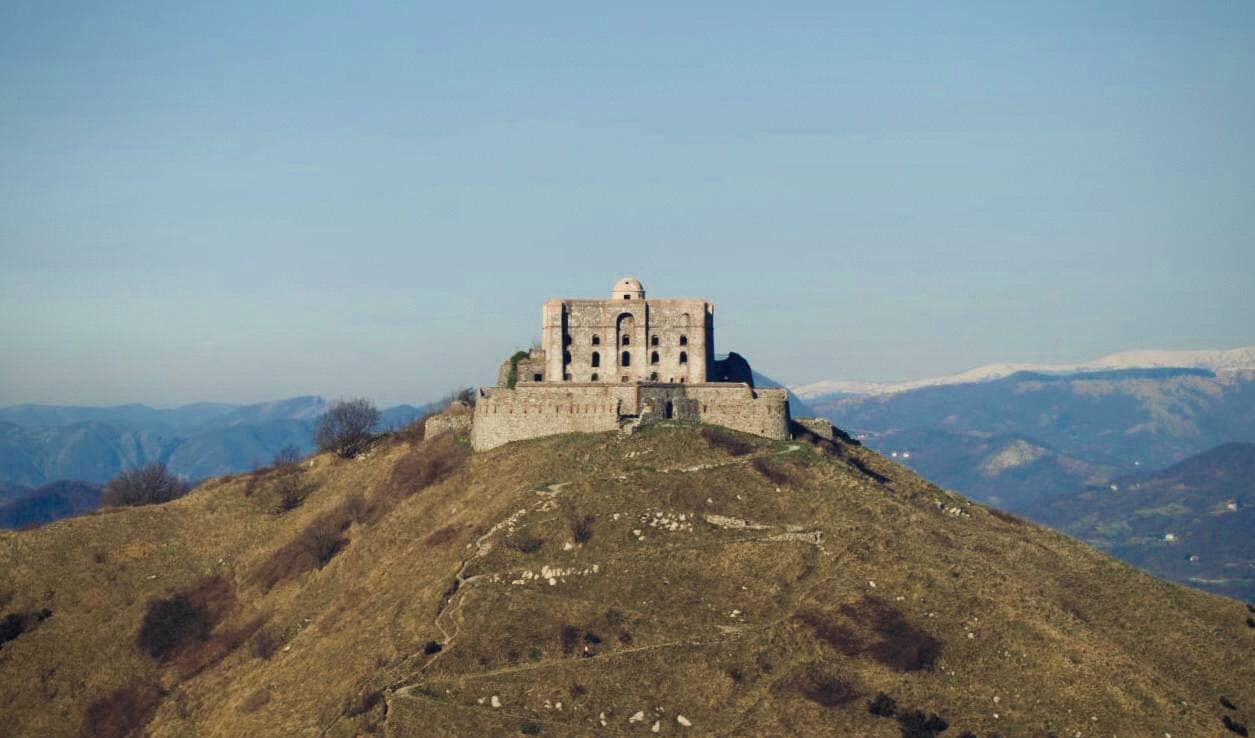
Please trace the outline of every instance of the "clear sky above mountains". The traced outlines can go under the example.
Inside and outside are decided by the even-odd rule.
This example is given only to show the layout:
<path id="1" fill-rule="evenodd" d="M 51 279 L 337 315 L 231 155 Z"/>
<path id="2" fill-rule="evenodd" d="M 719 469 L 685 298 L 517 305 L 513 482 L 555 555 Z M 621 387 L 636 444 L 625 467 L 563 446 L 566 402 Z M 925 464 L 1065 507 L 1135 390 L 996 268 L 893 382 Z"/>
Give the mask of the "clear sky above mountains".
<path id="1" fill-rule="evenodd" d="M 652 296 L 703 296 L 717 303 L 717 349 L 742 352 L 762 372 L 791 383 L 826 378 L 893 380 L 949 373 L 992 361 L 1078 361 L 1129 348 L 1219 348 L 1255 344 L 1255 5 L 1248 3 L 1039 3 L 1035 10 L 994 3 L 864 4 L 504 4 L 417 9 L 404 4 L 5 3 L 0 17 L 0 404 L 253 401 L 304 393 L 372 396 L 384 403 L 426 401 L 453 385 L 491 381 L 498 361 L 537 334 L 541 301 L 550 296 L 602 296 L 619 276 L 636 274 Z"/>

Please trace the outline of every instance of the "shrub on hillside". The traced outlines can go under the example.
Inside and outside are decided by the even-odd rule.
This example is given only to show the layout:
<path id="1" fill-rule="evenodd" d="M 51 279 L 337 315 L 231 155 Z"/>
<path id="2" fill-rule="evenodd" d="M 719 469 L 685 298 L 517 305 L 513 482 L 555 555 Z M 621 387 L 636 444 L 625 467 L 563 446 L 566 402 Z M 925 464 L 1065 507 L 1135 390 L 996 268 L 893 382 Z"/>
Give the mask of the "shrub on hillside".
<path id="1" fill-rule="evenodd" d="M 732 456 L 742 456 L 754 451 L 754 444 L 750 441 L 723 429 L 711 426 L 705 426 L 701 428 L 700 434 L 710 446 L 721 450 Z"/>
<path id="2" fill-rule="evenodd" d="M 143 652 L 158 661 L 167 661 L 180 650 L 196 642 L 202 642 L 208 639 L 212 626 L 209 614 L 205 607 L 192 603 L 184 594 L 177 594 L 169 598 L 154 600 L 150 604 L 137 638 L 137 645 Z"/>
<path id="3" fill-rule="evenodd" d="M 326 411 L 317 421 L 314 434 L 314 440 L 320 451 L 333 451 L 346 458 L 354 456 L 373 436 L 373 431 L 380 419 L 380 414 L 376 406 L 367 399 L 358 398 L 351 400 L 338 400 L 331 403 Z"/>
<path id="4" fill-rule="evenodd" d="M 279 450 L 272 459 L 272 468 L 281 469 L 289 468 L 296 465 L 302 458 L 300 451 L 296 446 L 288 445 Z"/>
<path id="5" fill-rule="evenodd" d="M 416 451 L 402 457 L 394 467 L 387 486 L 380 489 L 374 501 L 377 514 L 383 516 L 402 500 L 449 477 L 461 467 L 467 456 L 467 451 L 452 433 L 446 433 L 429 439 Z"/>
<path id="6" fill-rule="evenodd" d="M 882 717 L 893 717 L 896 713 L 896 700 L 883 692 L 879 692 L 873 700 L 868 703 L 868 710 L 870 714 Z"/>
<path id="7" fill-rule="evenodd" d="M 213 629 L 233 600 L 230 583 L 222 576 L 210 576 L 199 580 L 187 589 L 165 598 L 156 598 L 150 601 L 136 641 L 140 650 L 159 662 L 167 662 L 187 648 L 207 641 Z"/>
<path id="8" fill-rule="evenodd" d="M 101 500 L 102 506 L 138 506 L 164 503 L 179 498 L 188 492 L 190 487 L 167 469 L 163 463 L 152 463 L 140 468 L 124 470 L 106 485 Z"/>
<path id="9" fill-rule="evenodd" d="M 858 693 L 850 682 L 840 674 L 820 662 L 814 662 L 801 665 L 773 685 L 773 690 L 783 694 L 795 693 L 820 706 L 829 709 L 841 708 L 857 699 Z"/>
<path id="10" fill-rule="evenodd" d="M 344 716 L 352 718 L 367 713 L 383 700 L 383 694 L 380 690 L 362 687 L 359 691 L 351 695 L 346 699 L 344 707 Z"/>
<path id="11" fill-rule="evenodd" d="M 39 624 L 51 616 L 53 612 L 45 607 L 43 610 L 24 613 L 11 613 L 0 620 L 0 645 L 15 639 L 24 633 L 34 629 Z"/>
<path id="12" fill-rule="evenodd" d="M 294 470 L 284 474 L 275 482 L 275 489 L 278 500 L 276 504 L 276 513 L 281 514 L 299 507 L 310 493 L 310 486 L 304 482 L 298 472 Z"/>
<path id="13" fill-rule="evenodd" d="M 284 639 L 280 631 L 270 625 L 259 629 L 253 636 L 250 642 L 250 651 L 255 658 L 262 660 L 268 660 L 284 645 Z"/>
<path id="14" fill-rule="evenodd" d="M 590 515 L 573 522 L 571 526 L 572 535 L 576 543 L 583 544 L 591 540 L 593 534 L 592 527 L 595 517 Z"/>
<path id="15" fill-rule="evenodd" d="M 770 482 L 777 486 L 786 486 L 792 483 L 792 477 L 766 458 L 758 457 L 751 460 L 751 467 Z"/>
<path id="16" fill-rule="evenodd" d="M 322 568 L 350 542 L 343 534 L 355 520 L 352 507 L 346 504 L 316 518 L 294 539 L 278 549 L 258 567 L 251 577 L 259 585 L 267 592 L 281 582 L 306 572 Z"/>
<path id="17" fill-rule="evenodd" d="M 505 544 L 507 547 L 524 554 L 532 554 L 539 550 L 544 544 L 544 539 L 533 535 L 522 535 L 506 540 Z"/>
<path id="18" fill-rule="evenodd" d="M 142 733 L 144 727 L 152 717 L 165 694 L 159 686 L 152 684 L 134 684 L 113 691 L 93 701 L 87 708 L 80 734 L 97 738 L 124 738 Z"/>
<path id="19" fill-rule="evenodd" d="M 926 714 L 918 709 L 900 713 L 897 718 L 900 726 L 902 738 L 934 738 L 940 733 L 946 731 L 949 727 L 947 721 L 935 714 Z"/>

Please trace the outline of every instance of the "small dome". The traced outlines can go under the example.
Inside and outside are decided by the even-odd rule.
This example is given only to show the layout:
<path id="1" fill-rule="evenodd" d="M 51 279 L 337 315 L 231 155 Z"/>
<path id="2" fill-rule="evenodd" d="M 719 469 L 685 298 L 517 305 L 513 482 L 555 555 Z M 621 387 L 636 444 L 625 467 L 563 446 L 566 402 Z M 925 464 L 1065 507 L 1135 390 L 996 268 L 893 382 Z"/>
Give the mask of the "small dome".
<path id="1" fill-rule="evenodd" d="M 617 281 L 612 292 L 612 300 L 643 300 L 645 297 L 645 293 L 640 281 L 633 277 L 627 277 Z"/>

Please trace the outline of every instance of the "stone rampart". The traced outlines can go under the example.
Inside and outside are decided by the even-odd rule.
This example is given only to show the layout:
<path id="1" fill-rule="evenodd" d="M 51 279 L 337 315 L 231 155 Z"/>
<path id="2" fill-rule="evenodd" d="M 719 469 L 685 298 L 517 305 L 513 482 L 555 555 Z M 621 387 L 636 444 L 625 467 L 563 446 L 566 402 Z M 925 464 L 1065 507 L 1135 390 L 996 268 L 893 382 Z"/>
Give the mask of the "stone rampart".
<path id="1" fill-rule="evenodd" d="M 591 383 L 565 383 L 560 385 L 521 385 L 513 389 L 498 387 L 481 389 L 475 406 L 471 437 L 472 447 L 477 450 L 488 450 L 512 441 L 570 432 L 603 432 L 617 429 L 638 419 L 643 423 L 669 419 L 707 422 L 774 439 L 789 438 L 789 420 L 786 391 L 782 389 L 753 389 L 745 384 L 720 383 L 659 385 Z"/>

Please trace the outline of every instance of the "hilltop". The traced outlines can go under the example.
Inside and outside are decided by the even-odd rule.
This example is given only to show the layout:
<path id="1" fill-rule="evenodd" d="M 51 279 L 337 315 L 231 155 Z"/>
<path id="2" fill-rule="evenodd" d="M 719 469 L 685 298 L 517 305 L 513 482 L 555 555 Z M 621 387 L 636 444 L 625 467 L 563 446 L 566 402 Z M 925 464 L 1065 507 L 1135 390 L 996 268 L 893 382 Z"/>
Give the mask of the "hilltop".
<path id="1" fill-rule="evenodd" d="M 1108 486 L 1083 490 L 1023 508 L 1024 515 L 1081 539 L 1160 576 L 1238 598 L 1255 600 L 1255 471 L 1255 443 L 1235 443 L 1219 446 L 1161 471 L 1118 477 Z"/>
<path id="2" fill-rule="evenodd" d="M 414 433 L 388 436 L 355 460 L 319 454 L 297 467 L 212 479 L 179 500 L 162 505 L 100 512 L 22 532 L 0 531 L 0 569 L 8 573 L 0 599 L 10 640 L 0 645 L 0 697 L 9 730 L 21 735 L 321 735 L 799 735 L 922 736 L 1005 735 L 1213 736 L 1255 717 L 1255 616 L 1241 603 L 1158 580 L 1072 539 L 948 493 L 866 448 L 816 439 L 775 442 L 695 425 L 661 424 L 639 432 L 553 436 L 473 454 L 454 432 L 420 440 Z M 300 489 L 304 503 L 279 515 L 280 489 Z"/>

